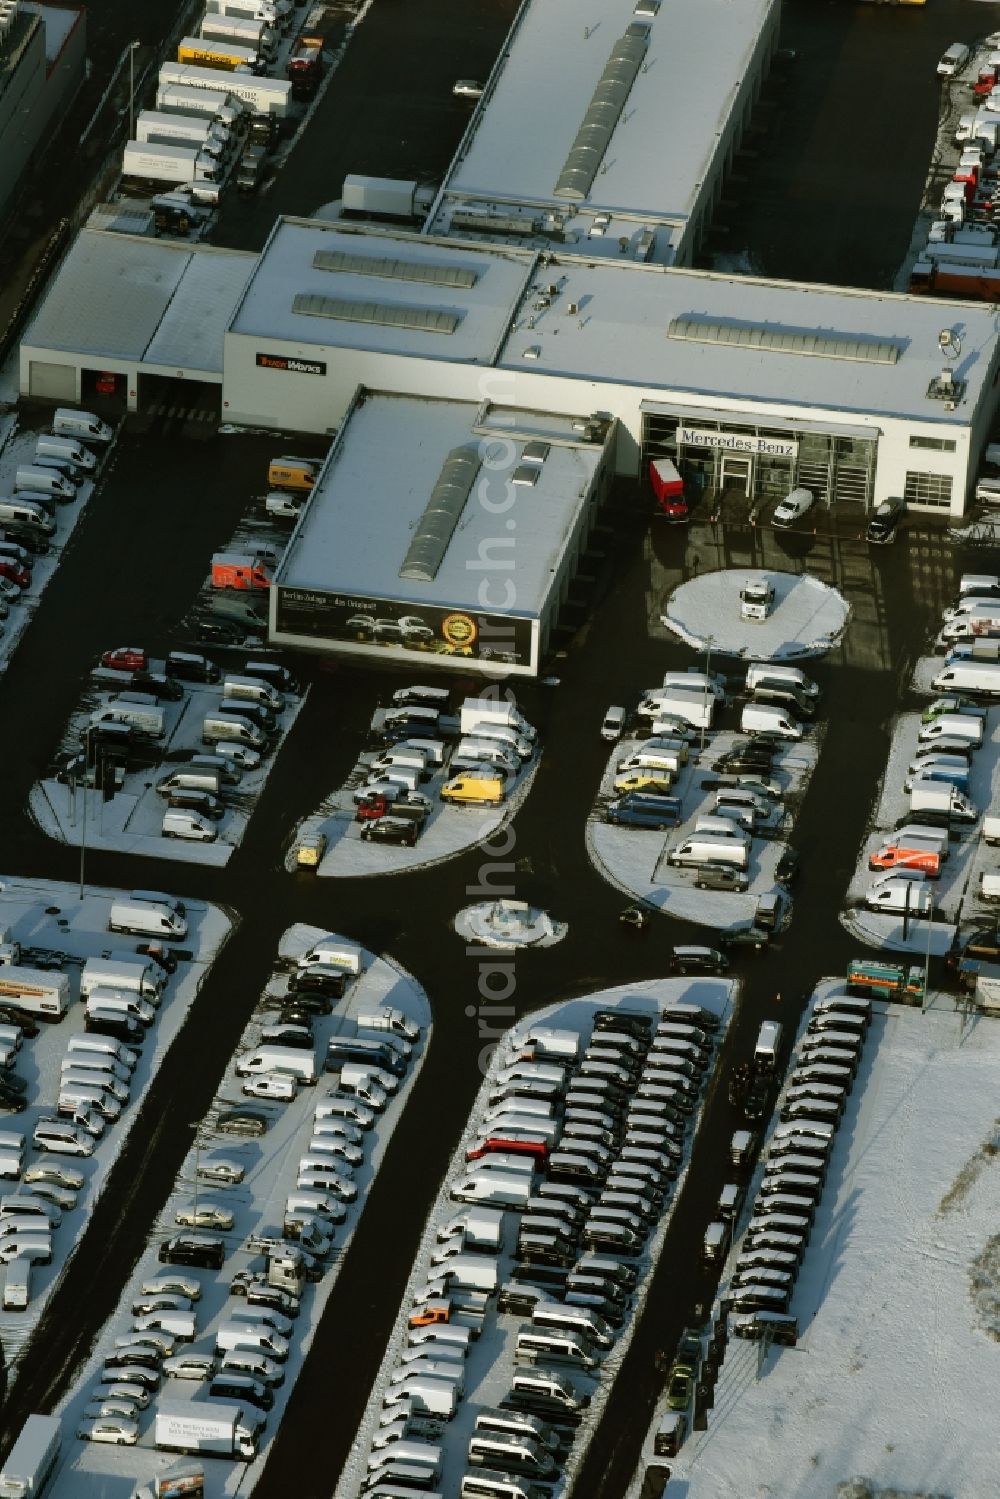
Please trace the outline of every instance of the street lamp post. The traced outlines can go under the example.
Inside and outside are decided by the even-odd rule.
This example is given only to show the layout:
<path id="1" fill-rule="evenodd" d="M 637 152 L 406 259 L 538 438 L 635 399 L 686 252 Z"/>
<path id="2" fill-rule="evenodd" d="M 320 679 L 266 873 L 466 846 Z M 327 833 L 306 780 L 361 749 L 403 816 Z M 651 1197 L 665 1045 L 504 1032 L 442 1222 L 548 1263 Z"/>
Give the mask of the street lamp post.
<path id="1" fill-rule="evenodd" d="M 194 1131 L 194 1174 L 193 1197 L 193 1208 L 194 1226 L 197 1227 L 199 1179 L 200 1153 L 200 1120 L 189 1124 Z"/>
<path id="2" fill-rule="evenodd" d="M 79 898 L 83 900 L 85 896 L 85 863 L 88 807 L 88 778 L 90 769 L 92 725 L 88 725 L 84 733 L 84 755 L 85 759 L 83 776 L 82 819 L 80 850 Z"/>
<path id="3" fill-rule="evenodd" d="M 129 101 L 128 105 L 129 121 L 129 139 L 134 138 L 134 58 L 135 52 L 141 44 L 137 39 L 129 43 Z"/>
<path id="4" fill-rule="evenodd" d="M 705 679 L 703 695 L 703 705 L 699 756 L 703 755 L 705 747 L 706 732 L 708 713 L 708 703 L 710 683 L 709 679 L 711 655 L 715 637 L 709 635 L 706 639 Z"/>

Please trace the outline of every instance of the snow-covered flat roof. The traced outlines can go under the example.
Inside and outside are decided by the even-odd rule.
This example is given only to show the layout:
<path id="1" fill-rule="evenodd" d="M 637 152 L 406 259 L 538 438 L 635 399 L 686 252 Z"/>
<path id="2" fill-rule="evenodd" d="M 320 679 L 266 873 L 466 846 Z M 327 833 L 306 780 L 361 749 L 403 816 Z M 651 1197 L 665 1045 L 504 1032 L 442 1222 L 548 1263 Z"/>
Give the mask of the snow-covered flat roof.
<path id="1" fill-rule="evenodd" d="M 630 27 L 648 28 L 648 41 L 588 196 L 588 205 L 686 217 L 715 154 L 718 136 L 751 61 L 758 37 L 780 0 L 663 0 L 655 14 L 638 14 L 635 0 L 534 0 L 522 15 L 467 150 L 445 183 L 449 194 L 473 194 L 484 199 L 559 203 L 556 186 L 616 43 Z"/>
<path id="2" fill-rule="evenodd" d="M 834 1146 L 829 1175 L 790 1305 L 799 1325 L 798 1348 L 772 1348 L 758 1372 L 758 1345 L 730 1340 L 705 1434 L 692 1434 L 669 1466 L 688 1499 L 744 1499 L 751 1494 L 777 1499 L 829 1499 L 841 1493 L 982 1496 L 996 1492 L 996 1426 L 993 1395 L 1000 1375 L 1000 1343 L 997 1339 L 996 1111 L 995 1079 L 1000 1068 L 1000 1025 L 983 1016 L 965 1022 L 953 1009 L 877 1007 L 861 1067 Z"/>
<path id="3" fill-rule="evenodd" d="M 931 422 L 968 422 L 990 374 L 997 349 L 993 310 L 985 304 L 938 300 L 694 271 L 556 259 L 535 274 L 498 361 L 500 365 L 554 375 L 704 396 L 900 416 Z M 946 366 L 967 385 L 964 400 L 952 414 L 941 400 L 928 398 L 928 386 Z M 938 335 L 946 327 L 959 332 L 962 346 L 956 360 L 943 356 Z"/>
<path id="4" fill-rule="evenodd" d="M 279 219 L 231 324 L 231 333 L 283 340 L 290 345 L 322 344 L 453 361 L 490 362 L 506 331 L 509 317 L 530 272 L 531 258 L 497 249 L 458 243 L 443 245 L 412 235 L 384 234 L 305 220 Z"/>
<path id="5" fill-rule="evenodd" d="M 221 374 L 225 331 L 256 255 L 86 228 L 79 233 L 22 340 L 27 347 L 65 351 L 76 355 L 152 362 L 190 371 Z"/>
<path id="6" fill-rule="evenodd" d="M 276 581 L 280 586 L 310 588 L 362 599 L 373 597 L 467 609 L 500 608 L 514 616 L 533 617 L 544 604 L 568 534 L 602 456 L 601 444 L 559 437 L 555 428 L 534 484 L 512 483 L 533 433 L 524 435 L 515 415 L 501 430 L 491 421 L 480 436 L 476 429 L 478 407 L 473 404 L 378 395 L 370 395 L 354 408 L 281 562 Z M 434 577 L 429 581 L 400 576 L 401 567 L 449 455 L 461 446 L 483 458 Z M 490 601 L 480 592 L 488 582 Z"/>

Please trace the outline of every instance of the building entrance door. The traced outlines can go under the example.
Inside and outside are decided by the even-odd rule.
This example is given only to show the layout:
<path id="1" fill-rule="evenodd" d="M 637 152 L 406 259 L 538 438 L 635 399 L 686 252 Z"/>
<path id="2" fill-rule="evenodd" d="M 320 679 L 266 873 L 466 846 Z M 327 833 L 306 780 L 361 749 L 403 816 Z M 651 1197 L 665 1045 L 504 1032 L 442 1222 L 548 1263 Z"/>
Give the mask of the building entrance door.
<path id="1" fill-rule="evenodd" d="M 721 458 L 719 487 L 722 492 L 737 491 L 749 497 L 752 478 L 752 461 L 748 458 L 723 454 Z"/>

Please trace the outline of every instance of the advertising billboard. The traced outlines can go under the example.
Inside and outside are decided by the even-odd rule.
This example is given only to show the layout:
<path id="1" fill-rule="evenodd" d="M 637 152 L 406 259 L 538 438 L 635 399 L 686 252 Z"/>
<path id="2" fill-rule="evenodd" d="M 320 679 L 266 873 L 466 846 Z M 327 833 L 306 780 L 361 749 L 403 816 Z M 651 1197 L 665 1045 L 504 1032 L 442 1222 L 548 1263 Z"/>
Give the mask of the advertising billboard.
<path id="1" fill-rule="evenodd" d="M 276 628 L 278 635 L 293 635 L 420 652 L 528 667 L 532 664 L 532 620 L 528 618 L 342 594 L 304 588 L 278 586 L 276 604 Z"/>

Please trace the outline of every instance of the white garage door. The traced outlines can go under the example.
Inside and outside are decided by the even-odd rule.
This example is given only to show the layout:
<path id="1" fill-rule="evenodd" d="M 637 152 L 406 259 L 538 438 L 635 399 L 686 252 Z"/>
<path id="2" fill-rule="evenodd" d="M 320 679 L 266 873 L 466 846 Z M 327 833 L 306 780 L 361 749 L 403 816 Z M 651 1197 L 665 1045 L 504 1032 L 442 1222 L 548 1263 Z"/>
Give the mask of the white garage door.
<path id="1" fill-rule="evenodd" d="M 38 398 L 73 401 L 77 400 L 77 371 L 75 366 L 31 361 L 29 367 L 29 395 Z"/>

